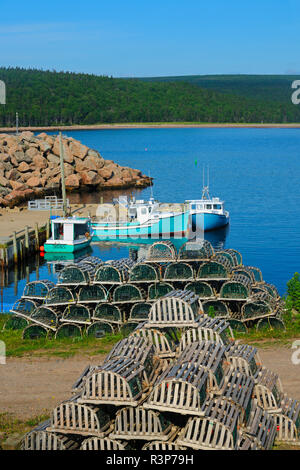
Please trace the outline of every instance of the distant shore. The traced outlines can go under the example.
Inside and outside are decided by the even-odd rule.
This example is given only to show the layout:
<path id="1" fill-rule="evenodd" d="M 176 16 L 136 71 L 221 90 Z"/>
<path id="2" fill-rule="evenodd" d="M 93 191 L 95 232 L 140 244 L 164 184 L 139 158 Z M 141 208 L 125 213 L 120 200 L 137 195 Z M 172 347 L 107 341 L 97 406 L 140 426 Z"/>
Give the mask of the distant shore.
<path id="1" fill-rule="evenodd" d="M 300 128 L 300 123 L 188 123 L 182 122 L 184 123 L 124 123 L 89 125 L 58 126 L 48 126 L 44 127 L 40 126 L 19 127 L 19 132 L 26 131 L 38 132 L 45 131 L 55 131 L 62 130 L 60 131 L 89 130 L 116 129 L 161 128 Z M 16 127 L 0 127 L 0 133 L 11 132 L 16 132 Z"/>

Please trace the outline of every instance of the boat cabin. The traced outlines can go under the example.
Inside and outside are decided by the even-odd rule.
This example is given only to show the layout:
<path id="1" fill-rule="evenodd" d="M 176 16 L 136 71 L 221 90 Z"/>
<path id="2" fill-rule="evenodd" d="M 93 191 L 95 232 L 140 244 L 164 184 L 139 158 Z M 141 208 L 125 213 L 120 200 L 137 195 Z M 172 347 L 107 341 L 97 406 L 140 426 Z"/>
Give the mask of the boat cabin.
<path id="1" fill-rule="evenodd" d="M 87 218 L 56 218 L 51 220 L 51 231 L 52 235 L 49 241 L 60 241 L 65 242 L 82 241 L 86 239 L 90 236 L 90 220 Z"/>
<path id="2" fill-rule="evenodd" d="M 189 203 L 189 208 L 192 213 L 199 212 L 208 212 L 212 213 L 223 214 L 224 212 L 224 201 L 221 201 L 218 197 L 214 197 L 211 199 L 187 200 L 186 202 Z"/>
<path id="3" fill-rule="evenodd" d="M 148 221 L 154 214 L 159 205 L 155 201 L 153 198 L 149 198 L 151 199 L 147 202 L 143 200 L 137 200 L 133 202 L 130 202 L 128 206 L 128 216 L 130 221 L 137 221 L 140 223 L 144 223 Z"/>

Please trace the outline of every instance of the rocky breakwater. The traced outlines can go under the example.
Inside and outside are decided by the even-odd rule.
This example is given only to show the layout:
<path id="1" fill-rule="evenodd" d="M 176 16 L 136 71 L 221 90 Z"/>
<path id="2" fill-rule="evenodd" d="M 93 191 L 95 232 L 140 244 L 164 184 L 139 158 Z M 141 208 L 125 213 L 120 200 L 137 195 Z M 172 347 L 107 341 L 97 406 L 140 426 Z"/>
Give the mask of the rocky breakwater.
<path id="1" fill-rule="evenodd" d="M 55 190 L 59 190 L 61 183 L 60 158 L 60 148 L 58 136 L 52 136 L 42 133 L 36 136 L 32 132 L 26 131 L 18 135 L 0 134 L 0 206 L 7 206 L 12 207 L 30 199 L 36 198 L 51 193 Z M 85 191 L 133 188 L 142 188 L 152 184 L 152 179 L 142 174 L 139 170 L 121 166 L 111 160 L 106 160 L 95 150 L 91 149 L 70 137 L 63 137 L 65 182 L 67 191 Z"/>

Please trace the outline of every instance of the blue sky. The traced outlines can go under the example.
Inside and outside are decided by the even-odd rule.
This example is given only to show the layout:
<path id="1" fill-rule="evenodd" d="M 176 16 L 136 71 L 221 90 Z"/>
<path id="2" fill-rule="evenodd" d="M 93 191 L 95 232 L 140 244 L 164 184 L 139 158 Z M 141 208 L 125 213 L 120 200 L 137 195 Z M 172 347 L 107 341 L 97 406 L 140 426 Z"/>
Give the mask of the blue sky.
<path id="1" fill-rule="evenodd" d="M 84 0 L 42 2 L 35 0 L 9 0 L 0 0 L 0 65 L 74 71 L 116 76 L 150 76 L 208 74 L 271 74 L 300 73 L 300 2 L 295 0 L 147 0 Z"/>

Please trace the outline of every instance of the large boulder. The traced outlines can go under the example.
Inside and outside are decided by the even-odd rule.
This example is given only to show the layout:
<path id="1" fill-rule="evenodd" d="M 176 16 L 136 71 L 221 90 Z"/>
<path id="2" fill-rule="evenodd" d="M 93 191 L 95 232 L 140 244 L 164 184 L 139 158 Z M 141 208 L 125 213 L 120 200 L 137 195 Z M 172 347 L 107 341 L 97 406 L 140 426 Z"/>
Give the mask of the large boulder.
<path id="1" fill-rule="evenodd" d="M 70 141 L 69 144 L 69 148 L 74 157 L 79 157 L 77 158 L 83 159 L 87 156 L 89 149 L 88 147 L 84 145 L 77 141 Z"/>
<path id="2" fill-rule="evenodd" d="M 80 173 L 81 181 L 82 184 L 88 186 L 96 186 L 104 182 L 104 181 L 96 172 L 92 171 L 85 171 Z"/>
<path id="3" fill-rule="evenodd" d="M 41 178 L 38 176 L 30 176 L 32 177 L 28 179 L 26 183 L 30 188 L 34 188 L 38 187 L 42 185 Z"/>
<path id="4" fill-rule="evenodd" d="M 25 162 L 23 160 L 23 163 L 22 161 L 18 167 L 18 171 L 22 173 L 30 171 L 30 169 L 29 165 Z"/>
<path id="5" fill-rule="evenodd" d="M 54 164 L 59 165 L 60 163 L 60 158 L 56 155 L 52 154 L 54 153 L 49 153 L 47 156 L 47 160 L 52 163 L 56 163 Z"/>
<path id="6" fill-rule="evenodd" d="M 43 156 L 39 154 L 40 155 L 35 155 L 33 158 L 33 163 L 36 168 L 42 169 L 46 169 L 48 165 L 47 159 L 43 157 Z"/>
<path id="7" fill-rule="evenodd" d="M 70 190 L 79 189 L 80 185 L 81 179 L 80 175 L 76 174 L 71 174 L 73 175 L 69 175 L 65 180 L 65 185 L 67 190 Z"/>

